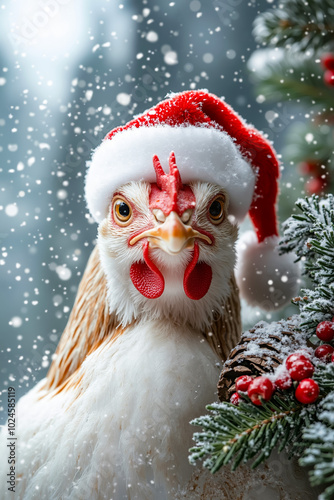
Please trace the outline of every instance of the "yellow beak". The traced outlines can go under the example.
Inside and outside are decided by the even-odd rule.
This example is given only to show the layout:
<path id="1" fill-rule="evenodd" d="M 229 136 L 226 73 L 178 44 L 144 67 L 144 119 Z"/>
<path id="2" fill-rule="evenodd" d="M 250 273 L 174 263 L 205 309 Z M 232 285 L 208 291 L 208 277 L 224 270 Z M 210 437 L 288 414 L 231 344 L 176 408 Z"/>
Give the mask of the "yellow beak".
<path id="1" fill-rule="evenodd" d="M 195 238 L 203 240 L 212 245 L 212 241 L 210 237 L 194 229 L 190 226 L 184 224 L 176 212 L 172 211 L 167 217 L 164 223 L 154 228 L 137 235 L 130 240 L 128 244 L 133 245 L 141 239 L 148 238 L 151 248 L 160 248 L 169 254 L 176 254 L 180 252 L 185 248 L 193 248 Z"/>

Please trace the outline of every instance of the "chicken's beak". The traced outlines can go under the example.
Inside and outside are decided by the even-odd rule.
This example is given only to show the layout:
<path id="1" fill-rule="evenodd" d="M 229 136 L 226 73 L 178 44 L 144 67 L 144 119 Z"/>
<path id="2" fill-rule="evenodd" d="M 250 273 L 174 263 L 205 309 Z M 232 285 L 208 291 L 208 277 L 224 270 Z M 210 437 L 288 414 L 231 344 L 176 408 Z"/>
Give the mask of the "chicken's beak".
<path id="1" fill-rule="evenodd" d="M 210 237 L 194 229 L 190 226 L 183 223 L 176 212 L 172 211 L 167 217 L 164 223 L 152 229 L 150 229 L 134 236 L 129 242 L 130 245 L 134 245 L 138 241 L 143 238 L 148 238 L 151 248 L 160 248 L 170 254 L 176 254 L 180 252 L 185 248 L 193 248 L 195 239 L 196 238 L 206 241 L 209 245 L 213 243 Z"/>

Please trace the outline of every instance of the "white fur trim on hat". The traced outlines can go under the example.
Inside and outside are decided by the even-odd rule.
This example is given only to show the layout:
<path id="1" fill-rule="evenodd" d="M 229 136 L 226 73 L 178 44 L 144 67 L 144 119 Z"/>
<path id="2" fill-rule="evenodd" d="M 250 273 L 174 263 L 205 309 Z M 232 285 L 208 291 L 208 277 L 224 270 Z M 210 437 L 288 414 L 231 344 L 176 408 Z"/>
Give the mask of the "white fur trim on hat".
<path id="1" fill-rule="evenodd" d="M 279 238 L 275 236 L 266 238 L 263 242 L 258 243 L 255 233 L 252 231 L 247 231 L 242 235 L 237 244 L 237 249 L 238 259 L 236 273 L 236 279 L 242 297 L 252 306 L 257 306 L 264 310 L 270 310 L 279 309 L 288 303 L 292 297 L 296 296 L 300 286 L 300 266 L 293 261 L 297 258 L 293 253 L 279 255 L 278 250 L 278 246 Z"/>
<path id="2" fill-rule="evenodd" d="M 106 139 L 94 152 L 86 178 L 85 192 L 88 207 L 95 220 L 99 222 L 106 217 L 111 199 L 117 189 L 128 182 L 144 180 L 150 182 L 155 182 L 156 178 L 152 160 L 153 156 L 157 154 L 165 171 L 169 172 L 168 163 L 170 152 L 174 151 L 177 164 L 184 184 L 198 180 L 217 184 L 226 190 L 230 197 L 229 212 L 238 220 L 242 220 L 248 211 L 253 197 L 255 182 L 255 174 L 251 167 L 243 158 L 230 136 L 226 133 L 214 128 L 208 128 L 201 126 L 177 126 L 159 125 L 145 127 L 133 128 L 119 132 L 110 139 Z"/>

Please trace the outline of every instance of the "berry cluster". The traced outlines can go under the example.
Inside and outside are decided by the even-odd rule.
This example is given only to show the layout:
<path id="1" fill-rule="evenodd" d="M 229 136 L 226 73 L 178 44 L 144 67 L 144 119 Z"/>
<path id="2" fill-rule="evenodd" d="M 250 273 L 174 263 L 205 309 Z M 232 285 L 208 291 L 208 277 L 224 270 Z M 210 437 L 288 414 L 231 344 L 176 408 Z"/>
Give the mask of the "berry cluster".
<path id="1" fill-rule="evenodd" d="M 321 63 L 325 71 L 324 74 L 324 82 L 329 86 L 334 86 L 334 54 L 330 53 L 327 53 L 323 55 L 321 59 Z"/>
<path id="2" fill-rule="evenodd" d="M 285 365 L 287 370 L 277 378 L 274 383 L 267 377 L 263 376 L 254 378 L 245 375 L 237 378 L 235 386 L 237 391 L 231 397 L 231 402 L 236 405 L 238 404 L 242 393 L 246 393 L 252 402 L 258 406 L 262 405 L 262 401 L 269 401 L 274 393 L 275 389 L 286 390 L 291 388 L 294 382 L 299 382 L 295 392 L 295 396 L 298 401 L 304 404 L 312 403 L 316 401 L 319 395 L 319 387 L 316 381 L 311 378 L 314 371 L 314 367 L 310 360 L 302 353 L 294 353 L 287 357 Z"/>
<path id="3" fill-rule="evenodd" d="M 232 404 L 238 405 L 241 397 L 240 394 L 247 393 L 252 402 L 256 405 L 262 405 L 261 399 L 265 401 L 269 401 L 274 391 L 274 386 L 270 379 L 264 376 L 253 378 L 247 375 L 237 377 L 235 385 L 236 391 L 232 396 L 230 400 Z"/>
<path id="4" fill-rule="evenodd" d="M 240 393 L 247 393 L 251 401 L 258 406 L 262 405 L 262 401 L 269 401 L 274 393 L 275 389 L 286 390 L 292 387 L 294 381 L 299 383 L 295 391 L 295 396 L 298 401 L 304 404 L 312 403 L 316 401 L 319 395 L 319 387 L 316 381 L 310 378 L 313 375 L 314 367 L 310 360 L 302 353 L 293 353 L 286 360 L 286 364 L 287 371 L 276 379 L 274 383 L 268 378 L 264 376 L 253 378 L 249 376 L 242 376 L 237 378 L 236 383 L 236 391 L 232 396 L 230 401 L 234 404 L 238 404 L 240 399 Z"/>
<path id="5" fill-rule="evenodd" d="M 316 381 L 311 378 L 314 372 L 314 367 L 310 360 L 302 353 L 293 353 L 286 359 L 286 367 L 290 376 L 293 381 L 299 382 L 299 383 L 295 391 L 295 396 L 298 401 L 304 404 L 314 403 L 318 399 L 319 393 L 319 387 Z"/>
<path id="6" fill-rule="evenodd" d="M 316 381 L 311 378 L 314 372 L 314 365 L 306 355 L 300 352 L 296 352 L 288 356 L 285 362 L 285 370 L 281 371 L 273 383 L 268 377 L 262 376 L 254 378 L 250 376 L 246 375 L 238 377 L 235 384 L 236 392 L 232 395 L 230 400 L 233 404 L 238 405 L 242 394 L 247 394 L 251 401 L 258 406 L 262 405 L 262 401 L 269 401 L 276 389 L 283 391 L 289 389 L 294 386 L 296 399 L 303 404 L 308 404 L 313 403 L 318 399 L 319 393 L 319 387 Z M 334 347 L 328 343 L 334 341 L 334 317 L 332 321 L 324 321 L 318 324 L 316 330 L 316 334 L 320 341 L 327 342 L 320 345 L 316 348 L 314 353 L 315 357 L 324 362 L 334 362 Z"/>
<path id="7" fill-rule="evenodd" d="M 319 339 L 324 342 L 315 349 L 315 357 L 326 363 L 330 362 L 334 362 L 334 347 L 330 343 L 334 338 L 334 317 L 331 321 L 324 321 L 318 324 L 316 330 L 316 334 Z"/>
<path id="8" fill-rule="evenodd" d="M 244 375 L 237 378 L 235 386 L 237 391 L 232 395 L 230 400 L 233 404 L 238 405 L 240 398 L 240 393 L 247 393 L 251 400 L 255 405 L 261 405 L 261 399 L 265 401 L 270 399 L 274 391 L 274 386 L 269 378 L 263 377 L 258 377 L 253 379 L 251 376 Z"/>

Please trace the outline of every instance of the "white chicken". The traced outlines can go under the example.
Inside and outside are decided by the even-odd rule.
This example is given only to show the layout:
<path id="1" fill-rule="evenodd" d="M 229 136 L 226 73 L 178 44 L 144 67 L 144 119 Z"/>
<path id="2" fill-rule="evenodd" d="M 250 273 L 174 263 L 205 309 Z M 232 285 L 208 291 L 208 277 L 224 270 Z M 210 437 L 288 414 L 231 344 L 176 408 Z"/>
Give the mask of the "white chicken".
<path id="1" fill-rule="evenodd" d="M 244 158 L 228 134 L 198 119 L 204 99 L 220 107 L 223 103 L 217 98 L 203 92 L 187 92 L 162 103 L 170 118 L 173 105 L 182 116 L 182 125 L 176 126 L 159 115 L 159 125 L 144 126 L 145 142 L 140 126 L 122 127 L 128 135 L 124 141 L 122 133 L 107 137 L 108 144 L 95 153 L 87 178 L 86 194 L 90 211 L 99 223 L 98 241 L 86 268 L 72 312 L 47 377 L 19 401 L 18 410 L 16 481 L 15 494 L 7 490 L 6 467 L 0 470 L 0 495 L 21 499 L 73 500 L 122 499 L 155 500 L 191 498 L 194 488 L 193 470 L 187 459 L 193 430 L 188 421 L 203 413 L 205 405 L 215 400 L 221 360 L 237 342 L 241 332 L 238 293 L 234 281 L 236 226 L 235 218 L 248 211 L 255 189 L 256 170 Z M 156 108 L 139 117 L 146 123 L 159 113 Z M 5 448 L 7 435 L 3 430 L 0 445 Z M 266 233 L 260 241 L 277 233 L 261 228 Z M 193 104 L 197 100 L 197 114 L 194 120 Z M 212 168 L 220 170 L 217 183 Z M 225 167 L 212 167 L 217 159 Z M 128 152 L 126 145 L 130 134 L 131 144 Z M 214 498 L 209 493 L 204 498 Z"/>

